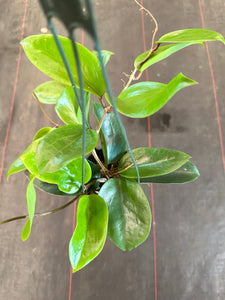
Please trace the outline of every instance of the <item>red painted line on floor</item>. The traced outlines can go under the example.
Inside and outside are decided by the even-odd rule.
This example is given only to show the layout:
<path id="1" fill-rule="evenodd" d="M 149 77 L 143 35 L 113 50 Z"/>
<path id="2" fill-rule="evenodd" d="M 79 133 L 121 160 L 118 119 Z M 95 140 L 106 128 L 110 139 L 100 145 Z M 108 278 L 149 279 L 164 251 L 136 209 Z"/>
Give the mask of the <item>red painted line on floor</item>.
<path id="1" fill-rule="evenodd" d="M 151 183 L 151 194 L 152 214 L 152 223 L 153 237 L 154 257 L 154 271 L 155 291 L 155 300 L 157 300 L 157 291 L 158 293 L 157 286 L 157 261 L 156 242 L 156 232 L 155 213 L 155 208 L 154 193 L 153 184 Z M 141 12 L 142 29 L 143 37 L 143 43 L 144 51 L 147 51 L 146 44 L 146 38 L 144 20 L 144 14 L 142 9 Z M 151 146 L 151 139 L 150 122 L 150 118 L 149 116 L 147 120 L 148 122 L 148 144 L 150 148 Z M 146 81 L 150 80 L 149 79 L 149 74 L 147 69 L 146 71 Z M 142 6 L 143 4 L 143 0 L 141 0 L 140 2 Z"/>
<path id="2" fill-rule="evenodd" d="M 14 83 L 12 99 L 11 98 L 11 103 L 9 117 L 6 132 L 3 148 L 2 156 L 1 160 L 0 179 L 0 183 L 1 183 L 4 165 L 6 151 L 8 139 L 12 117 L 14 107 L 16 91 L 17 87 L 19 73 L 21 58 L 22 47 L 20 44 L 19 49 L 19 51 L 18 58 L 16 74 Z M 23 40 L 24 32 L 26 17 L 27 12 L 28 0 L 26 0 L 24 10 L 23 20 L 22 23 L 21 36 L 20 41 L 22 41 Z"/>
<path id="3" fill-rule="evenodd" d="M 218 100 L 216 88 L 214 73 L 213 69 L 212 64 L 211 58 L 208 46 L 208 45 L 207 41 L 206 44 L 205 42 L 208 59 L 211 76 L 213 88 L 215 102 L 216 110 L 218 125 L 219 134 L 221 149 L 221 151 L 223 163 L 224 172 L 225 170 L 225 156 L 223 140 L 222 133 L 221 122 L 219 110 Z M 204 30 L 205 26 L 203 12 L 202 7 L 201 0 L 199 0 L 199 6 L 201 18 L 202 23 L 202 27 Z"/>

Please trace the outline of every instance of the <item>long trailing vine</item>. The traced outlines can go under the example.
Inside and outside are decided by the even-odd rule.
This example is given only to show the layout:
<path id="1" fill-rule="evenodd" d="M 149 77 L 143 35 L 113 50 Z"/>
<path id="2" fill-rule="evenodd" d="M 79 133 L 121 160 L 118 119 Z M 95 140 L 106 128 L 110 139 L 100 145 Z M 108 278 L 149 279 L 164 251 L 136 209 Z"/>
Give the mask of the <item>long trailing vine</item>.
<path id="1" fill-rule="evenodd" d="M 8 176 L 23 171 L 29 179 L 26 195 L 28 214 L 2 221 L 0 225 L 20 219 L 27 219 L 21 237 L 24 242 L 29 237 L 35 216 L 43 216 L 60 211 L 79 199 L 77 211 L 77 224 L 69 245 L 70 260 L 74 273 L 84 267 L 100 253 L 107 237 L 118 247 L 125 251 L 133 249 L 145 241 L 150 233 L 151 223 L 151 211 L 148 200 L 141 186 L 142 184 L 157 183 L 185 183 L 195 180 L 199 175 L 198 168 L 190 161 L 190 156 L 178 150 L 142 147 L 130 150 L 126 138 L 126 134 L 119 117 L 118 112 L 130 118 L 144 118 L 152 115 L 158 111 L 181 89 L 197 84 L 197 82 L 180 73 L 168 83 L 152 82 L 131 83 L 139 71 L 138 80 L 144 70 L 182 49 L 194 44 L 201 44 L 207 41 L 225 41 L 222 35 L 214 31 L 203 29 L 185 29 L 167 33 L 155 41 L 158 24 L 152 13 L 141 5 L 138 1 L 134 0 L 155 22 L 155 28 L 150 49 L 136 58 L 134 62 L 134 70 L 130 76 L 126 85 L 118 96 L 114 98 L 108 83 L 105 67 L 113 53 L 105 50 L 101 51 L 92 17 L 91 2 L 87 1 L 90 18 L 83 18 L 81 11 L 73 16 L 70 2 L 66 1 L 59 9 L 60 0 L 52 0 L 52 6 L 48 6 L 48 2 L 41 0 L 50 27 L 54 35 L 45 34 L 30 36 L 23 40 L 21 44 L 29 60 L 41 71 L 53 79 L 40 85 L 34 90 L 33 94 L 45 116 L 53 126 L 41 128 L 34 137 L 31 143 L 21 155 L 13 162 L 8 171 Z M 58 196 L 69 196 L 73 199 L 54 210 L 42 213 L 35 213 L 36 189 Z M 95 38 L 97 52 L 92 52 L 74 40 L 69 21 L 71 17 L 72 21 L 79 19 L 80 24 Z M 57 34 L 51 19 L 52 13 L 56 13 L 68 30 L 70 39 Z M 64 124 L 60 126 L 47 115 L 44 109 L 45 104 L 54 105 L 56 113 Z M 98 126 L 94 130 L 90 120 L 91 105 Z M 73 1 L 76 8 L 80 7 L 79 1 Z M 95 148 L 100 140 L 101 149 Z M 70 18 L 66 19 L 66 13 Z"/>

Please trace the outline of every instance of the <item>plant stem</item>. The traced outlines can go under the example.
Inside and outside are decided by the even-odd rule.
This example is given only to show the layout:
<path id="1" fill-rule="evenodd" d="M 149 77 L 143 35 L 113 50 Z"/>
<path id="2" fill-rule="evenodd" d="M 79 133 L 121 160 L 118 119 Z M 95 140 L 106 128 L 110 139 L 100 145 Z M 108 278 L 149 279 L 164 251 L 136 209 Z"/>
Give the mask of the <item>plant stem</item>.
<path id="1" fill-rule="evenodd" d="M 96 131 L 98 135 L 99 133 L 101 128 L 104 120 L 105 116 L 112 111 L 112 106 L 108 106 L 110 107 L 105 107 L 104 110 L 104 112 L 101 119 L 97 129 Z"/>
<path id="2" fill-rule="evenodd" d="M 155 37 L 158 30 L 158 25 L 157 21 L 151 12 L 147 9 L 141 4 L 136 0 L 134 0 L 136 4 L 140 7 L 140 10 L 143 10 L 151 17 L 155 24 L 155 28 L 153 33 L 151 47 L 146 57 L 136 66 L 134 70 L 129 77 L 129 80 L 126 85 L 122 91 L 123 91 L 129 87 L 133 79 L 137 80 L 141 78 L 142 73 L 141 71 L 137 78 L 135 78 L 135 75 L 138 70 L 139 67 L 149 58 L 152 53 L 153 52 L 157 50 L 160 44 L 158 44 L 154 49 Z"/>
<path id="3" fill-rule="evenodd" d="M 116 172 L 111 175 L 115 176 L 113 175 L 117 175 L 121 173 L 122 173 L 127 170 L 135 164 L 133 163 L 131 163 L 131 164 L 127 166 L 127 167 L 122 170 Z"/>
<path id="4" fill-rule="evenodd" d="M 45 216 L 50 214 L 55 213 L 67 207 L 76 201 L 81 194 L 78 195 L 78 196 L 74 198 L 70 201 L 62 206 L 59 207 L 50 211 L 42 213 L 37 213 L 33 216 Z M 25 219 L 29 217 L 29 215 L 22 215 L 24 216 L 20 216 L 8 219 L 1 222 L 0 221 L 0 225 L 1 225 L 17 220 L 21 219 Z"/>
<path id="5" fill-rule="evenodd" d="M 55 127 L 59 127 L 59 125 L 52 120 L 45 111 L 42 105 L 35 92 L 32 93 L 32 94 L 37 101 L 44 115 Z"/>
<path id="6" fill-rule="evenodd" d="M 100 167 L 102 169 L 103 173 L 107 174 L 108 172 L 108 170 L 101 161 L 98 156 L 95 150 L 96 149 L 92 150 L 92 154 L 94 157 L 96 161 Z"/>

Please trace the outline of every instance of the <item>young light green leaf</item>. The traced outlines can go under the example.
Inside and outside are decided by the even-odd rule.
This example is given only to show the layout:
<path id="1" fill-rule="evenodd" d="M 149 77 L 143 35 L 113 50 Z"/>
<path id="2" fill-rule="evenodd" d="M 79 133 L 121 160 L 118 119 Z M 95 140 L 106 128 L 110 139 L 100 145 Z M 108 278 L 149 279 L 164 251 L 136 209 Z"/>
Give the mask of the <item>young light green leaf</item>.
<path id="1" fill-rule="evenodd" d="M 223 42 L 225 45 L 225 41 L 223 36 L 219 33 L 215 31 L 204 29 L 194 28 L 190 28 L 192 29 L 185 29 L 171 32 L 164 35 L 155 43 L 178 43 L 189 42 L 200 43 L 208 41 L 218 41 L 216 40 Z"/>
<path id="2" fill-rule="evenodd" d="M 22 240 L 24 241 L 29 237 L 31 229 L 34 216 L 35 212 L 36 196 L 36 194 L 33 182 L 34 181 L 34 177 L 32 177 L 28 185 L 27 190 L 27 195 L 26 197 L 27 201 L 27 205 L 29 217 L 29 219 L 25 225 L 21 236 Z"/>
<path id="3" fill-rule="evenodd" d="M 42 181 L 49 183 L 56 184 L 57 184 L 59 189 L 63 192 L 69 194 L 73 194 L 77 192 L 80 188 L 82 183 L 82 158 L 77 158 L 59 170 L 55 172 L 51 173 L 45 173 L 41 175 L 37 175 L 36 177 Z M 91 178 L 92 174 L 91 168 L 88 162 L 85 159 L 85 166 L 84 183 L 88 183 Z"/>
<path id="4" fill-rule="evenodd" d="M 59 189 L 63 192 L 69 194 L 73 194 L 77 192 L 80 188 L 82 183 L 82 157 L 75 159 L 55 172 L 50 172 L 48 171 L 40 175 L 37 166 L 35 158 L 37 148 L 41 140 L 41 138 L 32 143 L 20 157 L 20 158 L 24 164 L 26 169 L 33 175 L 35 175 L 35 177 L 43 182 L 54 184 L 57 184 Z M 87 183 L 91 178 L 92 171 L 89 163 L 85 160 L 85 170 L 84 183 Z M 28 151 L 29 147 L 31 149 Z"/>
<path id="5" fill-rule="evenodd" d="M 104 65 L 106 65 L 110 59 L 113 54 L 114 56 L 114 53 L 110 51 L 105 50 L 101 50 L 101 54 L 103 55 L 103 61 Z M 91 52 L 97 57 L 98 57 L 98 52 L 96 51 Z"/>
<path id="6" fill-rule="evenodd" d="M 55 80 L 65 85 L 71 86 L 71 83 L 62 59 L 55 43 L 53 36 L 46 34 L 41 35 L 36 35 L 30 36 L 24 39 L 21 44 L 26 54 L 29 59 L 37 68 L 50 77 Z M 93 93 L 100 97 L 105 93 L 106 88 L 104 80 L 102 73 L 100 64 L 96 56 L 85 47 L 77 43 L 78 53 L 80 58 L 81 70 L 83 75 L 84 83 L 84 89 L 89 92 Z M 60 36 L 59 37 L 67 57 L 76 84 L 79 88 L 79 83 L 77 70 L 71 42 L 68 38 Z"/>
<path id="7" fill-rule="evenodd" d="M 140 177 L 143 178 L 147 177 L 160 176 L 172 172 L 180 167 L 190 159 L 189 155 L 183 152 L 177 150 L 165 149 L 151 148 L 143 147 L 132 150 L 133 154 L 139 170 Z M 122 173 L 119 174 L 123 177 L 132 178 L 137 178 L 136 170 L 132 163 L 129 153 L 126 153 L 119 162 L 118 170 Z"/>
<path id="8" fill-rule="evenodd" d="M 86 266 L 89 263 L 100 253 L 104 245 L 106 238 L 107 234 L 108 216 L 108 212 L 106 204 L 103 198 L 94 194 L 82 196 L 79 201 L 77 211 L 77 223 L 76 228 L 70 242 L 69 247 L 69 255 L 71 264 L 74 272 L 75 272 Z"/>
<path id="9" fill-rule="evenodd" d="M 188 78 L 181 73 L 180 73 L 167 84 L 164 84 L 156 82 L 141 82 L 133 85 L 124 90 L 115 100 L 117 107 L 118 111 L 124 115 L 129 117 L 136 118 L 144 118 L 149 116 L 155 113 L 163 107 L 172 97 L 175 94 L 182 89 L 189 86 L 197 84 L 197 82 L 193 80 Z M 110 102 L 108 95 L 106 95 L 108 102 Z"/>
<path id="10" fill-rule="evenodd" d="M 36 165 L 35 158 L 35 154 L 38 146 L 43 138 L 50 132 L 55 130 L 55 128 L 45 127 L 38 131 L 33 139 L 33 141 L 21 155 L 19 158 L 23 163 L 30 173 L 34 175 L 38 175 L 39 173 Z"/>
<path id="11" fill-rule="evenodd" d="M 191 42 L 193 43 L 181 43 L 168 45 L 164 46 L 160 46 L 157 50 L 152 53 L 151 54 L 149 57 L 143 64 L 139 65 L 147 56 L 149 53 L 149 51 L 145 52 L 140 55 L 135 59 L 134 66 L 141 72 L 142 72 L 152 65 L 156 63 L 165 59 L 171 55 L 188 46 L 193 45 L 198 43 L 195 42 Z"/>
<path id="12" fill-rule="evenodd" d="M 27 148 L 22 154 L 20 157 L 21 160 L 24 164 L 26 168 L 30 173 L 34 175 L 38 175 L 39 174 L 35 160 L 35 154 L 39 144 L 43 138 L 43 135 L 42 137 L 34 140 Z"/>
<path id="13" fill-rule="evenodd" d="M 68 87 L 66 88 L 65 88 L 60 96 L 57 101 L 55 106 L 55 110 L 57 114 L 62 121 L 67 124 L 77 124 L 78 122 L 78 120 L 76 114 L 76 110 L 78 107 L 78 102 L 76 98 L 75 94 L 72 87 Z"/>
<path id="14" fill-rule="evenodd" d="M 17 173 L 26 169 L 26 168 L 23 162 L 20 158 L 17 158 L 11 165 L 8 170 L 7 177 L 7 181 L 9 177 L 9 176 L 13 174 Z"/>
<path id="15" fill-rule="evenodd" d="M 171 183 L 175 184 L 176 183 L 181 184 L 189 182 L 196 180 L 199 176 L 200 175 L 198 170 L 196 166 L 192 163 L 188 161 L 189 162 L 187 162 L 179 168 L 174 171 L 165 175 L 152 177 L 143 178 L 141 179 L 141 183 Z"/>
<path id="16" fill-rule="evenodd" d="M 33 139 L 33 141 L 35 141 L 41 138 L 42 138 L 48 133 L 52 130 L 54 130 L 54 128 L 48 127 L 43 127 L 45 128 L 41 128 L 36 134 Z"/>
<path id="17" fill-rule="evenodd" d="M 99 193 L 99 196 L 103 197 L 107 204 L 109 213 L 108 236 L 116 246 L 123 250 L 131 250 L 145 241 L 149 234 L 151 225 L 151 213 L 148 200 L 139 184 L 135 181 L 122 178 L 110 178 L 102 187 Z"/>
<path id="18" fill-rule="evenodd" d="M 106 115 L 103 122 L 100 132 L 100 136 L 102 148 L 106 165 L 116 162 L 117 162 L 126 151 L 126 143 L 116 118 L 114 112 L 111 112 Z M 93 102 L 93 108 L 95 116 L 96 116 L 97 122 L 99 124 L 104 113 L 104 110 L 101 104 L 96 102 Z"/>
<path id="19" fill-rule="evenodd" d="M 40 143 L 37 149 L 35 158 L 38 170 L 40 174 L 56 172 L 73 160 L 79 157 L 82 157 L 82 125 L 67 125 L 57 128 L 53 131 L 46 135 Z M 86 154 L 90 153 L 96 146 L 98 141 L 98 137 L 96 131 L 92 130 L 87 130 L 86 137 Z"/>
<path id="20" fill-rule="evenodd" d="M 52 81 L 50 81 L 43 83 L 36 88 L 35 88 L 34 92 L 41 103 L 48 104 L 56 104 L 57 99 L 58 99 L 66 86 L 66 85 L 54 80 Z"/>
<path id="21" fill-rule="evenodd" d="M 77 192 L 73 194 L 68 194 L 61 191 L 59 189 L 57 184 L 53 184 L 45 182 L 42 181 L 36 178 L 34 180 L 34 187 L 39 189 L 40 190 L 45 192 L 51 194 L 59 196 L 74 196 L 78 195 L 80 190 Z M 25 173 L 28 178 L 30 178 L 31 175 L 27 169 L 25 172 Z"/>

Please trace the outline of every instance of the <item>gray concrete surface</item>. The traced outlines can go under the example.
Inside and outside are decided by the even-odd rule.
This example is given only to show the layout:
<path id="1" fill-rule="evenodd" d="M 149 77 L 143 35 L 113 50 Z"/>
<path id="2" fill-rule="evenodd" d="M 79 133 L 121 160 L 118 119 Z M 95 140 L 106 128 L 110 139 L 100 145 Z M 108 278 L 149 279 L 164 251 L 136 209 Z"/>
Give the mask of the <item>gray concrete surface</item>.
<path id="1" fill-rule="evenodd" d="M 183 185 L 154 185 L 156 233 L 157 290 L 155 286 L 153 232 L 142 246 L 125 254 L 108 241 L 100 256 L 84 269 L 73 275 L 72 290 L 72 299 L 89 300 L 111 300 L 115 299 L 128 300 L 220 300 L 225 299 L 225 224 L 224 173 L 218 129 L 218 124 L 212 82 L 206 50 L 199 46 L 193 46 L 152 67 L 150 71 L 150 80 L 167 83 L 173 77 L 180 72 L 198 81 L 199 85 L 181 91 L 157 114 L 151 118 L 151 132 L 152 146 L 179 149 L 192 155 L 193 161 L 199 168 L 201 175 L 196 182 Z M 35 219 L 31 235 L 28 241 L 24 243 L 19 238 L 25 222 L 18 221 L 0 227 L 0 299 L 12 300 L 60 300 L 68 299 L 70 266 L 68 256 L 68 245 L 72 232 L 72 206 L 59 213 L 46 217 Z M 46 77 L 33 67 L 22 53 L 15 103 L 5 159 L 2 181 L 0 188 L 0 220 L 26 213 L 26 202 L 25 197 L 27 181 L 23 175 L 13 175 L 7 183 L 6 177 L 7 170 L 13 160 L 23 151 L 39 128 L 49 125 L 31 95 L 33 89 L 40 83 L 45 81 Z M 134 58 L 143 51 L 141 19 L 137 6 L 132 0 L 95 0 L 95 6 L 99 30 L 103 48 L 115 52 L 108 67 L 112 85 L 116 95 L 121 89 L 122 72 L 130 72 Z M 0 30 L 1 34 L 0 55 L 1 74 L 0 85 L 1 96 L 0 105 L 0 157 L 2 153 L 16 72 L 20 36 L 25 0 L 13 0 L 0 2 Z M 153 12 L 159 23 L 158 37 L 167 32 L 178 29 L 202 26 L 198 1 L 166 0 L 151 1 L 144 0 L 144 5 Z M 225 141 L 225 109 L 224 100 L 225 48 L 222 43 L 209 43 L 222 128 L 222 136 Z M 225 5 L 223 0 L 201 1 L 206 28 L 219 31 L 225 36 Z M 124 119 L 132 147 L 148 146 L 147 120 Z M 46 23 L 37 1 L 28 1 L 25 36 L 40 33 Z M 64 203 L 65 199 L 54 197 L 38 192 L 37 211 L 49 210 Z M 145 22 L 147 45 L 151 40 L 153 24 L 146 16 Z M 151 192 L 148 186 L 145 190 L 151 204 Z M 169 119 L 169 124 L 164 122 L 165 118 Z M 85 44 L 90 43 L 85 36 Z"/>

